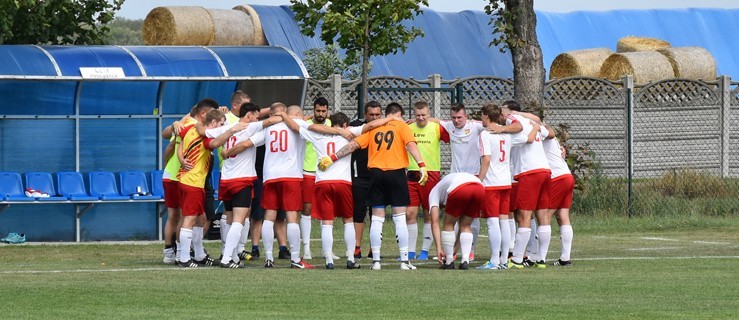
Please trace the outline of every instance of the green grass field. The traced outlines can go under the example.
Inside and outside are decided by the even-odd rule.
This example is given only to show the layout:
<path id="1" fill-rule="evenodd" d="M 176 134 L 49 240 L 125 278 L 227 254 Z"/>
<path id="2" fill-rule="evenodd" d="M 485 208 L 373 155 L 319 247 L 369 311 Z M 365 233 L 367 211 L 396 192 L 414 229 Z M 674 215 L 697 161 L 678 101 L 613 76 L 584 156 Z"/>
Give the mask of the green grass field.
<path id="1" fill-rule="evenodd" d="M 371 271 L 365 262 L 360 270 L 344 270 L 345 259 L 338 261 L 336 270 L 289 270 L 287 260 L 277 260 L 277 269 L 263 269 L 260 262 L 249 262 L 246 269 L 226 270 L 218 268 L 184 269 L 161 264 L 161 243 L 140 244 L 0 245 L 0 319 L 108 319 L 159 319 L 344 318 L 415 319 L 450 318 L 609 319 L 739 319 L 739 274 L 735 267 L 739 258 L 739 218 L 639 218 L 635 219 L 576 217 L 572 267 L 497 271 L 459 270 L 439 270 L 435 261 L 418 262 L 418 271 L 401 271 L 392 257 L 397 253 L 391 221 L 386 224 L 383 271 Z M 481 238 L 473 266 L 481 265 L 489 255 L 486 238 Z M 559 240 L 555 226 L 548 259 L 553 262 L 559 255 Z M 336 233 L 334 251 L 342 252 L 341 235 Z M 217 253 L 219 243 L 209 242 L 206 249 Z M 313 253 L 320 252 L 320 240 L 313 240 Z M 320 229 L 315 223 L 312 236 L 317 239 Z M 322 259 L 313 258 L 312 264 L 323 265 Z"/>

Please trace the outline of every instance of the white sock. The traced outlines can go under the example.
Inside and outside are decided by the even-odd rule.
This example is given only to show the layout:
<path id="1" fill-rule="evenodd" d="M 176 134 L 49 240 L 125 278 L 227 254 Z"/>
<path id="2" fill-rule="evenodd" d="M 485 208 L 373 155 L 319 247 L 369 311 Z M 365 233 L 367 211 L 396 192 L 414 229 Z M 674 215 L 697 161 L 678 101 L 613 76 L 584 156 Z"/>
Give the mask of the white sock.
<path id="1" fill-rule="evenodd" d="M 287 237 L 288 243 L 290 247 L 291 253 L 291 262 L 300 262 L 300 228 L 298 223 L 287 223 Z"/>
<path id="2" fill-rule="evenodd" d="M 408 238 L 408 251 L 411 252 L 416 252 L 418 233 L 418 226 L 417 222 L 412 224 L 407 224 Z"/>
<path id="3" fill-rule="evenodd" d="M 301 215 L 299 224 L 301 240 L 305 251 L 309 250 L 311 231 L 312 226 L 311 223 L 311 216 Z"/>
<path id="4" fill-rule="evenodd" d="M 194 259 L 199 261 L 204 259 L 207 256 L 204 250 L 203 241 L 204 230 L 203 227 L 193 227 L 192 231 L 193 233 L 192 240 L 192 244 L 194 251 L 195 255 Z"/>
<path id="5" fill-rule="evenodd" d="M 371 219 L 370 234 L 370 243 L 373 256 L 373 261 L 380 261 L 380 252 L 382 240 L 382 230 L 385 218 L 383 217 L 378 217 L 373 215 Z"/>
<path id="6" fill-rule="evenodd" d="M 356 244 L 356 234 L 354 226 L 354 223 L 350 222 L 344 224 L 344 239 L 346 246 L 347 257 L 348 261 L 354 262 L 354 251 Z"/>
<path id="7" fill-rule="evenodd" d="M 538 242 L 536 238 L 537 234 L 537 224 L 535 219 L 531 219 L 531 233 L 529 238 L 527 241 L 526 251 L 525 255 L 526 255 L 531 259 L 535 259 L 538 255 Z"/>
<path id="8" fill-rule="evenodd" d="M 526 245 L 531 234 L 531 228 L 526 228 L 520 227 L 516 233 L 515 242 L 513 253 L 513 261 L 519 264 L 523 262 L 523 258 L 525 249 L 526 249 Z"/>
<path id="9" fill-rule="evenodd" d="M 248 218 L 244 222 L 243 226 L 237 245 L 235 249 L 237 253 L 239 253 L 243 251 L 245 251 L 245 244 L 248 239 L 250 227 L 250 222 Z"/>
<path id="10" fill-rule="evenodd" d="M 544 225 L 538 227 L 538 248 L 539 250 L 538 261 L 546 261 L 548 250 L 549 245 L 551 240 L 551 225 Z"/>
<path id="11" fill-rule="evenodd" d="M 500 227 L 499 218 L 487 218 L 487 222 L 489 242 L 491 250 L 491 256 L 490 261 L 495 265 L 500 265 L 501 237 L 501 231 Z"/>
<path id="12" fill-rule="evenodd" d="M 470 226 L 472 235 L 473 235 L 473 239 L 472 243 L 471 252 L 474 252 L 478 239 L 480 228 L 480 219 L 478 218 L 474 218 L 473 221 Z"/>
<path id="13" fill-rule="evenodd" d="M 177 249 L 175 254 L 176 254 L 175 258 L 179 261 L 180 256 L 181 252 L 181 246 L 179 240 L 177 240 L 176 243 L 176 247 Z"/>
<path id="14" fill-rule="evenodd" d="M 442 248 L 445 255 L 445 259 L 444 264 L 451 264 L 454 260 L 454 246 L 456 238 L 454 231 L 441 231 L 441 238 Z"/>
<path id="15" fill-rule="evenodd" d="M 406 215 L 404 211 L 403 213 L 393 214 L 393 220 L 395 225 L 397 240 L 398 238 L 398 244 L 400 256 L 400 261 L 408 261 L 408 230 L 406 222 Z"/>
<path id="16" fill-rule="evenodd" d="M 424 222 L 423 229 L 422 251 L 430 251 L 431 246 L 433 241 L 432 231 L 430 222 L 428 223 Z"/>
<path id="17" fill-rule="evenodd" d="M 461 232 L 460 235 L 459 239 L 460 243 L 460 249 L 462 253 L 461 263 L 462 262 L 468 262 L 469 264 L 469 261 L 471 250 L 474 235 L 470 232 Z"/>
<path id="18" fill-rule="evenodd" d="M 220 224 L 220 238 L 222 242 L 222 245 L 226 246 L 225 245 L 226 237 L 228 233 L 228 227 L 230 227 L 230 226 L 227 222 L 227 217 L 225 213 L 221 215 Z"/>
<path id="19" fill-rule="evenodd" d="M 502 262 L 507 262 L 508 255 L 510 251 L 511 242 L 511 238 L 508 219 L 500 220 L 499 222 L 501 234 L 501 249 L 500 258 Z"/>
<path id="20" fill-rule="evenodd" d="M 509 251 L 513 251 L 515 243 L 516 237 L 516 226 L 515 219 L 509 218 L 509 230 L 510 238 Z"/>
<path id="21" fill-rule="evenodd" d="M 560 260 L 564 261 L 568 261 L 572 258 L 570 257 L 573 238 L 574 233 L 571 225 L 560 225 L 561 249 L 561 253 Z"/>
<path id="22" fill-rule="evenodd" d="M 261 231 L 262 235 L 262 239 L 266 256 L 266 260 L 270 260 L 274 261 L 273 255 L 274 233 L 274 222 L 265 219 L 263 222 Z"/>
<path id="23" fill-rule="evenodd" d="M 322 224 L 321 227 L 322 251 L 324 254 L 326 260 L 326 264 L 333 263 L 333 253 L 332 255 L 333 249 L 333 225 L 328 225 Z"/>
<path id="24" fill-rule="evenodd" d="M 236 251 L 237 243 L 241 234 L 241 232 L 244 227 L 241 223 L 234 222 L 231 226 L 228 233 L 226 237 L 226 241 L 225 248 L 223 251 L 223 256 L 220 262 L 225 264 L 229 262 L 229 260 L 238 261 L 238 251 Z"/>
<path id="25" fill-rule="evenodd" d="M 191 229 L 187 229 L 181 228 L 180 231 L 180 243 L 178 244 L 179 260 L 181 262 L 186 262 L 190 261 L 190 250 L 193 237 L 193 232 Z"/>

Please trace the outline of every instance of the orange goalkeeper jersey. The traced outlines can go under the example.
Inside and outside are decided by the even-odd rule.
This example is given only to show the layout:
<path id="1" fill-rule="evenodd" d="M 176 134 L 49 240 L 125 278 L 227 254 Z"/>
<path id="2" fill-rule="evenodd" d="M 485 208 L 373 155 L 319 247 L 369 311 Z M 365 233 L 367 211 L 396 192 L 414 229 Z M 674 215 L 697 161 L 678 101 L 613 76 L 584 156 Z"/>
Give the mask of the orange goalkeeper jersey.
<path id="1" fill-rule="evenodd" d="M 368 168 L 377 168 L 385 171 L 390 170 L 403 169 L 407 168 L 409 163 L 406 151 L 406 145 L 410 142 L 415 142 L 415 139 L 408 125 L 403 121 L 393 120 L 382 126 L 374 129 L 359 136 L 355 140 L 361 148 L 368 148 Z"/>

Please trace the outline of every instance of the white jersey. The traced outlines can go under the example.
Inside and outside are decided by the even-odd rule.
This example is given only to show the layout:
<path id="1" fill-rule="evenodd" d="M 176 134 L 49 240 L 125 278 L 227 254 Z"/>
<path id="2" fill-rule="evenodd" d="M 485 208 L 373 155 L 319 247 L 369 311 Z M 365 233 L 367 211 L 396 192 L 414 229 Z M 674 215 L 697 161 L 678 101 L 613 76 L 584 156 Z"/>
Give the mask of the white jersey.
<path id="1" fill-rule="evenodd" d="M 351 142 L 340 135 L 329 135 L 313 132 L 305 128 L 300 128 L 300 135 L 306 140 L 312 143 L 312 146 L 316 152 L 318 161 L 324 157 L 334 153 Z M 351 157 L 343 157 L 335 161 L 326 171 L 316 170 L 316 184 L 323 181 L 329 181 L 333 182 L 338 181 L 351 183 Z M 348 129 L 356 136 L 361 134 L 362 127 L 349 127 Z"/>
<path id="2" fill-rule="evenodd" d="M 484 130 L 482 123 L 477 121 L 468 120 L 463 128 L 458 129 L 454 126 L 452 121 L 448 120 L 440 121 L 440 125 L 448 132 L 450 139 L 452 158 L 450 173 L 463 172 L 471 173 L 475 175 L 479 173 L 480 163 L 479 134 Z"/>
<path id="3" fill-rule="evenodd" d="M 518 149 L 514 153 L 515 158 L 512 159 L 514 166 L 514 176 L 517 180 L 518 176 L 539 172 L 549 172 L 550 168 L 546 158 L 542 144 L 541 132 L 537 132 L 534 141 L 531 143 L 526 143 L 514 148 Z M 521 122 L 523 126 L 523 130 L 518 134 L 522 134 L 527 137 L 533 128 L 531 120 L 519 115 L 510 115 L 506 120 L 506 125 L 516 121 Z"/>
<path id="4" fill-rule="evenodd" d="M 442 204 L 446 204 L 449 196 L 453 191 L 463 184 L 472 183 L 481 184 L 480 180 L 474 175 L 464 172 L 460 172 L 458 173 L 451 173 L 443 177 L 430 192 L 429 197 L 429 207 L 438 207 Z"/>
<path id="5" fill-rule="evenodd" d="M 543 146 L 546 156 L 546 157 L 551 169 L 551 179 L 562 176 L 568 174 L 572 174 L 566 162 L 561 155 L 560 145 L 557 139 L 553 138 L 554 139 L 545 139 L 543 142 Z"/>
<path id="6" fill-rule="evenodd" d="M 480 142 L 481 156 L 490 156 L 490 165 L 482 182 L 486 189 L 504 189 L 510 187 L 512 178 L 510 165 L 511 149 L 513 145 L 521 145 L 527 141 L 520 139 L 520 135 L 512 136 L 509 134 L 498 134 L 487 131 L 483 131 L 480 135 Z"/>
<path id="7" fill-rule="evenodd" d="M 264 130 L 265 158 L 264 160 L 263 177 L 265 183 L 271 181 L 302 181 L 303 175 L 303 170 L 302 170 L 305 152 L 305 140 L 301 137 L 299 133 L 293 131 L 284 123 L 279 123 L 268 127 Z M 293 119 L 301 128 L 306 128 L 310 125 L 305 121 L 301 119 Z"/>
<path id="8" fill-rule="evenodd" d="M 221 179 L 225 180 L 245 178 L 252 180 L 257 178 L 255 167 L 256 155 L 256 147 L 262 145 L 264 140 L 263 135 L 262 121 L 249 123 L 245 129 L 232 135 L 229 139 L 223 146 L 225 150 L 229 149 L 240 143 L 251 139 L 254 146 L 249 148 L 238 154 L 223 159 L 221 170 Z M 206 130 L 206 136 L 209 138 L 214 138 L 220 135 L 236 125 L 235 123 L 216 128 Z"/>

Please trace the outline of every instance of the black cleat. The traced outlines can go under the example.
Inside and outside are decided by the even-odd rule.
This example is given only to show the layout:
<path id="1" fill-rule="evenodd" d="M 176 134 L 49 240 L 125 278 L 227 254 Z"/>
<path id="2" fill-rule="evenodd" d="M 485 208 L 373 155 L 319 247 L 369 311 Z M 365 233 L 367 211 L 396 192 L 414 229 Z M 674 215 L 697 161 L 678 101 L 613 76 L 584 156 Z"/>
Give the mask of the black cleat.
<path id="1" fill-rule="evenodd" d="M 239 259 L 242 261 L 251 261 L 253 260 L 253 256 L 248 252 L 244 250 L 242 250 L 238 255 Z"/>
<path id="2" fill-rule="evenodd" d="M 362 255 L 361 249 L 359 248 L 355 248 L 354 255 L 354 259 L 361 259 Z"/>
<path id="3" fill-rule="evenodd" d="M 278 259 L 291 259 L 291 254 L 289 250 L 282 250 L 284 251 L 280 251 L 278 255 Z"/>
<path id="4" fill-rule="evenodd" d="M 259 249 L 253 249 L 252 248 L 251 255 L 253 259 L 257 259 L 260 258 L 260 253 Z"/>
<path id="5" fill-rule="evenodd" d="M 325 266 L 325 268 L 329 270 L 333 270 L 334 268 L 334 264 L 332 263 L 327 263 Z"/>
<path id="6" fill-rule="evenodd" d="M 220 267 L 223 268 L 229 268 L 233 269 L 244 268 L 244 265 L 240 263 L 237 263 L 233 261 L 229 261 L 228 263 L 220 263 Z"/>
<path id="7" fill-rule="evenodd" d="M 360 269 L 360 265 L 357 261 L 356 263 L 352 261 L 347 261 L 347 269 Z"/>
<path id="8" fill-rule="evenodd" d="M 536 263 L 533 261 L 527 258 L 525 258 L 522 263 L 524 267 L 533 267 Z"/>
<path id="9" fill-rule="evenodd" d="M 451 264 L 442 264 L 442 266 L 440 268 L 444 270 L 450 270 L 454 269 L 454 262 L 449 263 Z"/>
<path id="10" fill-rule="evenodd" d="M 468 270 L 469 268 L 469 264 L 466 260 L 465 262 L 462 262 L 459 267 L 460 270 Z"/>
<path id="11" fill-rule="evenodd" d="M 205 255 L 207 256 L 204 259 L 200 260 L 193 260 L 194 262 L 200 266 L 213 266 L 215 262 L 209 255 Z"/>
<path id="12" fill-rule="evenodd" d="M 567 261 L 559 260 L 559 259 L 552 264 L 555 266 L 570 267 L 572 266 L 572 262 L 571 261 Z"/>
<path id="13" fill-rule="evenodd" d="M 197 268 L 200 266 L 196 263 L 192 261 L 194 260 L 190 260 L 186 262 L 178 262 L 178 264 L 176 264 L 180 267 L 187 268 Z"/>
<path id="14" fill-rule="evenodd" d="M 274 262 L 271 260 L 266 260 L 264 266 L 266 268 L 274 268 Z"/>

